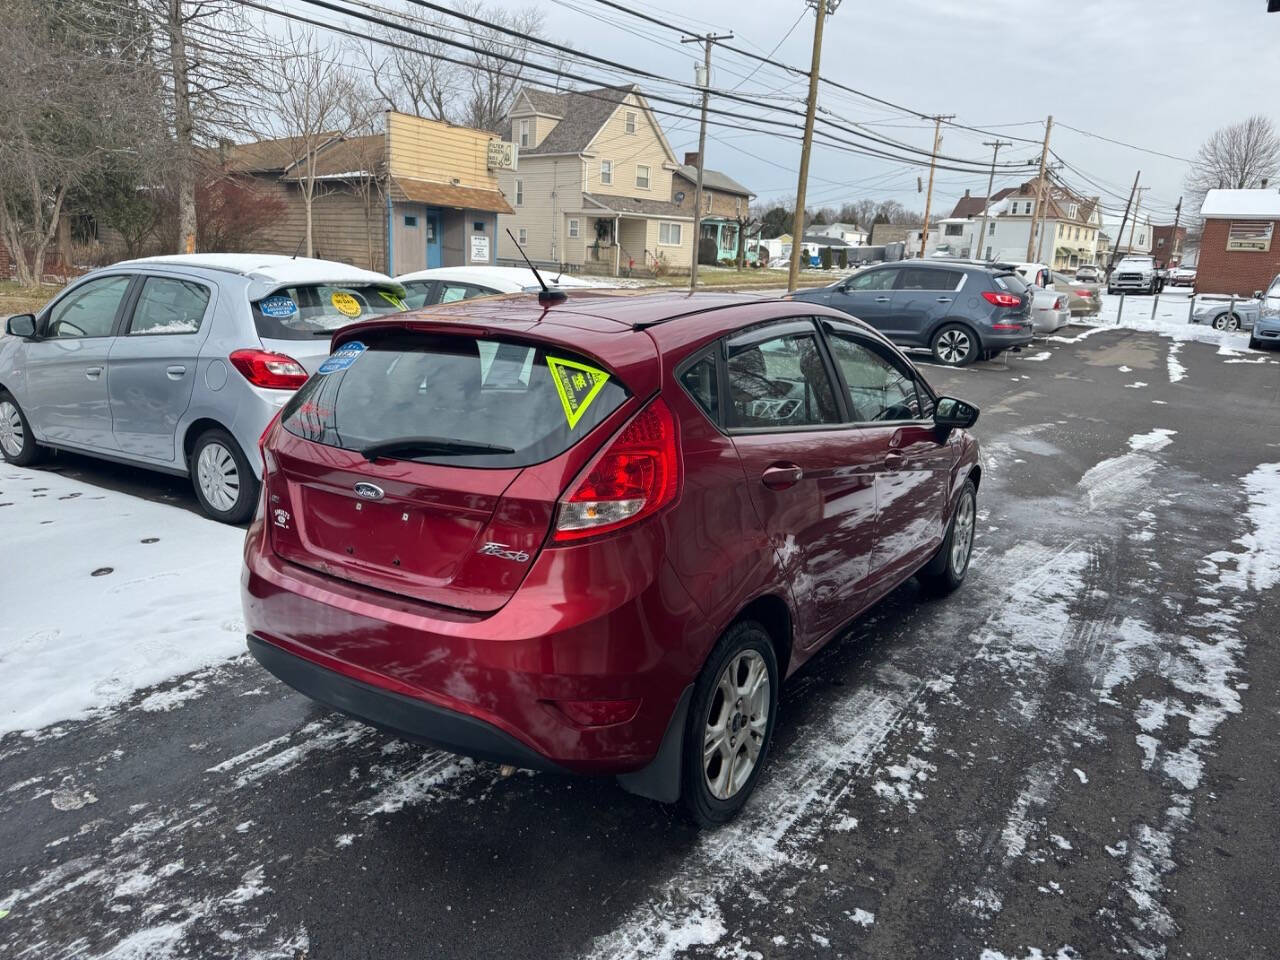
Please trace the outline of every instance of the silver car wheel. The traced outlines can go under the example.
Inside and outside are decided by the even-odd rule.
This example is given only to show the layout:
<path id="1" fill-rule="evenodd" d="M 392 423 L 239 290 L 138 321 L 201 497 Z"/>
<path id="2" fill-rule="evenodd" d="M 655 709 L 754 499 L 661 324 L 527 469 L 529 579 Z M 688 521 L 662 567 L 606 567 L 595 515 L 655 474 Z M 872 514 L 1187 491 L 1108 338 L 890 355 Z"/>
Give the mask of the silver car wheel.
<path id="1" fill-rule="evenodd" d="M 20 456 L 25 445 L 25 432 L 21 415 L 17 407 L 11 401 L 0 402 L 0 446 L 6 454 L 15 458 Z"/>
<path id="2" fill-rule="evenodd" d="M 961 330 L 946 330 L 938 339 L 935 349 L 939 359 L 948 364 L 956 364 L 963 360 L 969 353 L 971 346 L 970 338 Z"/>
<path id="3" fill-rule="evenodd" d="M 953 529 L 951 553 L 952 571 L 957 577 L 965 571 L 970 555 L 975 531 L 975 506 L 973 496 L 963 495 L 957 507 Z"/>
<path id="4" fill-rule="evenodd" d="M 218 441 L 212 441 L 202 448 L 197 461 L 197 482 L 206 501 L 218 512 L 227 512 L 234 507 L 239 497 L 241 484 L 236 461 L 230 451 Z"/>
<path id="5" fill-rule="evenodd" d="M 705 783 L 714 798 L 727 801 L 740 791 L 749 779 L 758 762 L 768 729 L 770 704 L 770 684 L 768 667 L 760 653 L 754 650 L 745 650 L 732 658 L 722 672 L 712 697 L 705 723 L 702 767 Z"/>

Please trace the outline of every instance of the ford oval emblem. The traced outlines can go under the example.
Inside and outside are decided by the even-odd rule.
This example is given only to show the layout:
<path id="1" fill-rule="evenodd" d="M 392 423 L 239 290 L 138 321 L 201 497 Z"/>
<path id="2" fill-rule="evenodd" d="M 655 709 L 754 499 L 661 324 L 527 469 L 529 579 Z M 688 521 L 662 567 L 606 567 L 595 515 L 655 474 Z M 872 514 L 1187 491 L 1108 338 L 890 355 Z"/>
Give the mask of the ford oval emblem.
<path id="1" fill-rule="evenodd" d="M 384 489 L 372 483 L 366 482 L 358 482 L 353 488 L 356 495 L 360 498 L 366 500 L 381 500 L 385 495 Z"/>

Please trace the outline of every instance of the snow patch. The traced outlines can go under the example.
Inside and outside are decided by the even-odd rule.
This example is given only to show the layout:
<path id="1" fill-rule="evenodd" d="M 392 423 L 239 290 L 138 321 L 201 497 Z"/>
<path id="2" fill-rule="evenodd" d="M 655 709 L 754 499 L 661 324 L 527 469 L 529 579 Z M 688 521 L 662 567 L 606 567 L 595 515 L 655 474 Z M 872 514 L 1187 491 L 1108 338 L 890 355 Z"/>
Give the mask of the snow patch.
<path id="1" fill-rule="evenodd" d="M 1153 451 L 1159 451 L 1170 445 L 1172 436 L 1176 435 L 1177 431 L 1165 428 L 1156 428 L 1146 434 L 1138 434 L 1131 436 L 1128 440 L 1128 444 L 1131 450 Z"/>
<path id="2" fill-rule="evenodd" d="M 1176 341 L 1171 344 L 1167 358 L 1167 366 L 1169 381 L 1172 383 L 1176 383 L 1184 379 L 1186 375 L 1186 367 L 1178 360 L 1178 355 L 1181 350 L 1183 345 L 1183 341 Z"/>

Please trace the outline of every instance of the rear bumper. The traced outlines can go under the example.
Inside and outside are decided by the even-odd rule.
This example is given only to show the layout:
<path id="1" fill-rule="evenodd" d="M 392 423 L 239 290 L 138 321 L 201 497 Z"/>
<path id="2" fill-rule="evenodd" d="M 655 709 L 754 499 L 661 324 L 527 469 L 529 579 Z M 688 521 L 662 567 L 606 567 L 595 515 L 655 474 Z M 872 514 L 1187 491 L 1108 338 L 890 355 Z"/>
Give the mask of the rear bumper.
<path id="1" fill-rule="evenodd" d="M 250 634 L 247 639 L 249 651 L 262 666 L 286 684 L 309 698 L 397 736 L 479 759 L 533 769 L 561 770 L 558 766 L 500 729 L 475 717 L 355 680 L 285 650 Z"/>
<path id="2" fill-rule="evenodd" d="M 988 326 L 981 328 L 980 333 L 983 349 L 988 350 L 996 349 L 1005 350 L 1013 347 L 1026 346 L 1032 343 L 1035 330 L 1035 323 L 1032 317 L 1028 316 L 1025 320 L 1002 320 L 997 322 L 1007 323 L 1016 322 L 1020 325 L 1019 330 L 995 330 Z"/>
<path id="3" fill-rule="evenodd" d="M 273 553 L 258 519 L 246 538 L 242 601 L 251 651 L 270 672 L 311 698 L 404 737 L 431 743 L 462 754 L 523 767 L 619 775 L 644 768 L 657 754 L 678 701 L 714 641 L 714 634 L 666 561 L 658 525 L 646 524 L 631 534 L 568 550 L 543 549 L 516 595 L 498 612 L 482 615 L 450 610 L 374 590 L 291 564 Z M 634 704 L 634 710 L 617 722 L 583 722 L 577 704 L 615 702 Z M 603 568 L 618 579 L 609 590 L 599 586 L 570 602 L 564 588 L 590 573 L 596 583 Z"/>

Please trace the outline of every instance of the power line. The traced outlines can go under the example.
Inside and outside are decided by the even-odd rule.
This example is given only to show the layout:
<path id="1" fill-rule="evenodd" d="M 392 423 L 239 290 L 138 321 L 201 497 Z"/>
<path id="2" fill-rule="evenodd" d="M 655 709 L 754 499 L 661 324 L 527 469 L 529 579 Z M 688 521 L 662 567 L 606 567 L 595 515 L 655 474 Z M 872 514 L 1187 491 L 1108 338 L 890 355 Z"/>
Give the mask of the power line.
<path id="1" fill-rule="evenodd" d="M 1058 124 L 1081 135 L 1156 156 L 1189 164 L 1195 162 L 1190 159 L 1155 150 L 1080 129 L 1064 123 Z"/>

